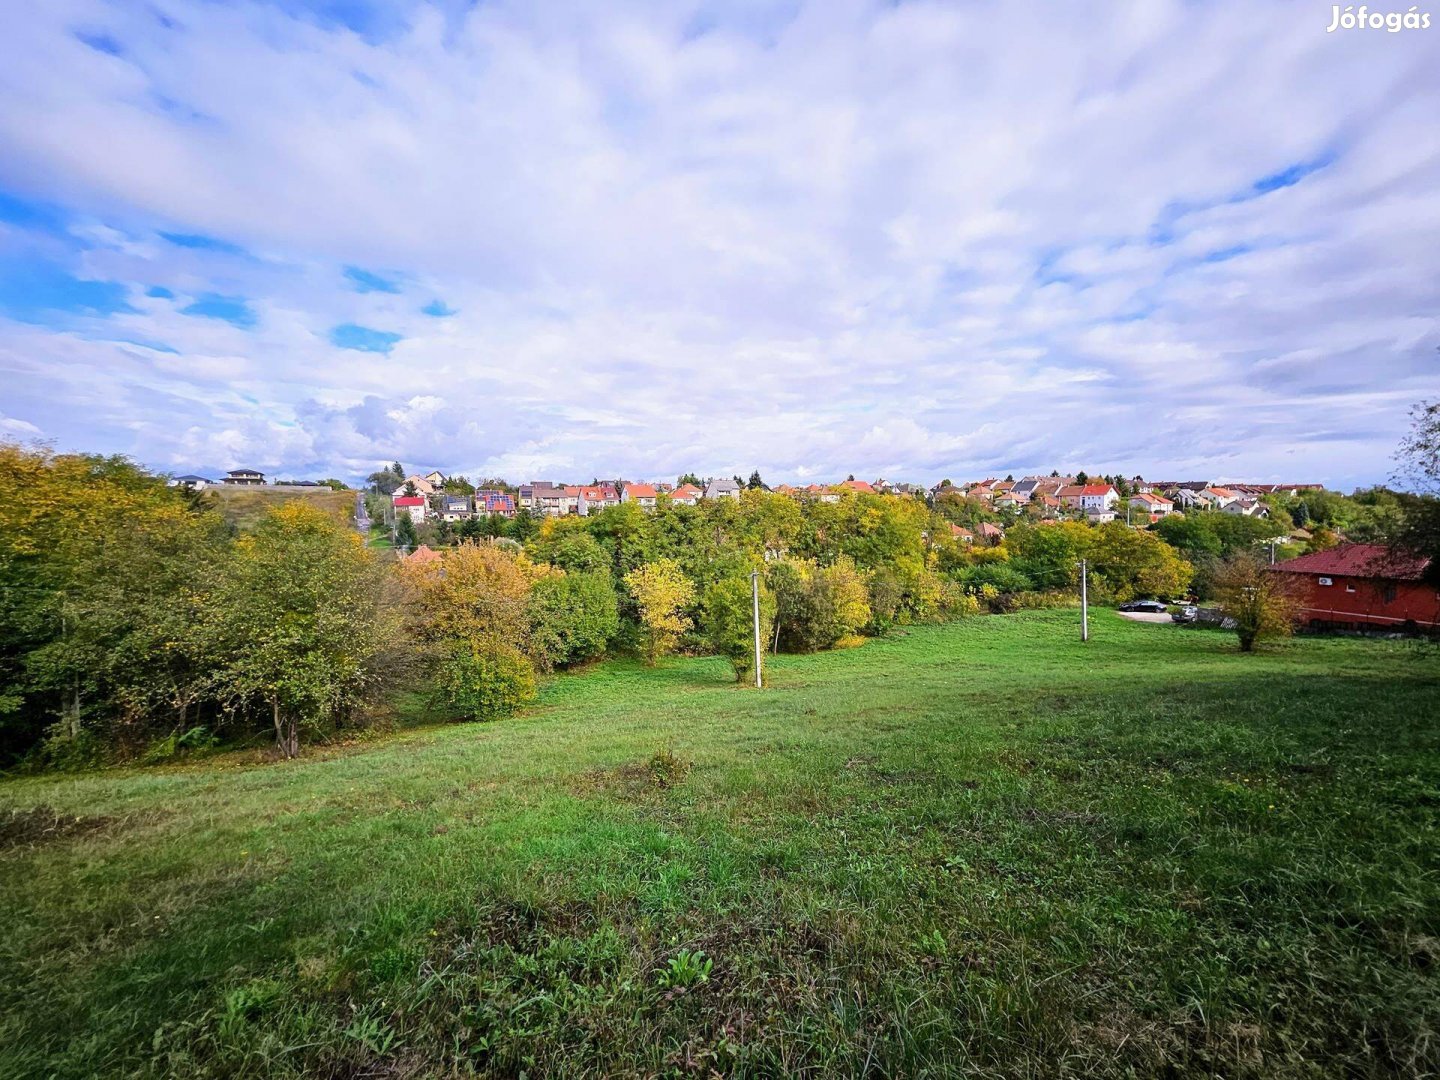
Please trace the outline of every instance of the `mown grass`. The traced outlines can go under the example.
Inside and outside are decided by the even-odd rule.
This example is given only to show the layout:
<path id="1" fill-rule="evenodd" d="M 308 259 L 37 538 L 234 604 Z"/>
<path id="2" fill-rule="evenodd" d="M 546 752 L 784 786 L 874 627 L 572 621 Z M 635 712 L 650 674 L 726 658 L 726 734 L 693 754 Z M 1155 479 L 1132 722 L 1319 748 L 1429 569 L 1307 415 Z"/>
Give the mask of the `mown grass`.
<path id="1" fill-rule="evenodd" d="M 1097 616 L 1088 647 L 1075 640 L 1074 613 L 1056 610 L 922 628 L 845 652 L 776 660 L 767 692 L 738 689 L 720 660 L 676 660 L 654 670 L 619 661 L 553 681 L 530 714 L 499 723 L 426 729 L 362 748 L 326 750 L 292 763 L 198 765 L 16 780 L 0 786 L 0 893 L 8 930 L 0 939 L 0 1071 L 7 1075 L 410 1075 L 1337 1076 L 1424 1075 L 1438 1068 L 1440 669 L 1434 654 L 1399 642 L 1305 639 L 1243 657 L 1230 636 Z"/>

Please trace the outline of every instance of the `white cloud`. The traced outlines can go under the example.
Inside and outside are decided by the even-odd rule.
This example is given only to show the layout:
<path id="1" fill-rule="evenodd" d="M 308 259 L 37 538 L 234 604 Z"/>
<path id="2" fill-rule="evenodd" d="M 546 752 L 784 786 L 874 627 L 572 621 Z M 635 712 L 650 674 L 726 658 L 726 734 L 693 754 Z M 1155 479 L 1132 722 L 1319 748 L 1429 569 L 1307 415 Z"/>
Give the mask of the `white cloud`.
<path id="1" fill-rule="evenodd" d="M 767 479 L 876 474 L 921 478 L 1053 466 L 1201 473 L 1222 469 L 1343 484 L 1382 479 L 1409 401 L 1439 392 L 1440 152 L 1432 135 L 1440 56 L 1434 34 L 1325 35 L 1329 9 L 1220 3 L 893 5 L 850 0 L 721 8 L 511 3 L 413 8 L 409 26 L 374 38 L 290 17 L 281 5 L 66 1 L 37 6 L 0 41 L 0 188 L 65 207 L 81 276 L 130 283 L 135 312 L 44 329 L 0 322 L 0 365 L 30 419 L 77 446 L 128 451 L 163 468 L 257 466 L 320 474 L 369 472 L 381 460 L 541 477 L 764 470 Z M 247 297 L 259 320 L 252 331 L 179 313 L 203 293 Z M 388 355 L 335 349 L 327 334 L 344 322 L 404 336 Z M 341 273 L 350 264 L 400 276 L 401 293 L 356 293 Z M 219 237 L 249 254 L 175 248 L 157 229 Z M 1255 183 L 1301 164 L 1330 161 L 1294 184 L 1263 193 Z M 70 31 L 81 26 L 110 33 L 123 57 L 89 50 Z M 420 309 L 437 297 L 458 313 L 435 319 Z M 144 298 L 151 284 L 172 289 L 175 300 Z"/>

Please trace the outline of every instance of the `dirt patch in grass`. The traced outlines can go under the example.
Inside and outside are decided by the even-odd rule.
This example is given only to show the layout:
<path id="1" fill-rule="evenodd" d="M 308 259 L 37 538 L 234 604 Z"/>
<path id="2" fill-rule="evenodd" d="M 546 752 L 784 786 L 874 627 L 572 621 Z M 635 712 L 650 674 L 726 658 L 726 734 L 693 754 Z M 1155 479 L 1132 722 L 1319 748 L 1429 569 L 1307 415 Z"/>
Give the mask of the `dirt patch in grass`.
<path id="1" fill-rule="evenodd" d="M 692 761 L 668 750 L 661 750 L 645 761 L 628 763 L 606 769 L 591 770 L 572 778 L 570 786 L 575 793 L 583 795 L 605 794 L 624 799 L 640 799 L 659 791 L 675 788 L 684 782 L 694 767 Z"/>
<path id="2" fill-rule="evenodd" d="M 13 808 L 0 813 L 0 851 L 21 847 L 34 847 L 72 837 L 96 832 L 114 825 L 117 819 L 109 817 L 62 814 L 48 806 L 42 805 L 28 809 Z"/>

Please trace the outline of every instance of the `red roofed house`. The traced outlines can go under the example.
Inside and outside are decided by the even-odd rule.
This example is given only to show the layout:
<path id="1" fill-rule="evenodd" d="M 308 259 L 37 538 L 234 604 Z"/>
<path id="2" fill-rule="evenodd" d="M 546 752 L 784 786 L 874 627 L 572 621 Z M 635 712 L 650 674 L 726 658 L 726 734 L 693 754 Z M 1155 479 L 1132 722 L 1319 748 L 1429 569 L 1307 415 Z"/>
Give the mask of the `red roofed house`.
<path id="1" fill-rule="evenodd" d="M 965 544 L 972 544 L 974 541 L 974 534 L 969 530 L 961 527 L 953 523 L 950 523 L 950 530 L 953 538 Z"/>
<path id="2" fill-rule="evenodd" d="M 408 514 L 416 525 L 421 524 L 425 521 L 427 514 L 427 500 L 421 496 L 409 496 L 397 495 L 391 500 L 396 514 Z"/>
<path id="3" fill-rule="evenodd" d="M 633 502 L 645 510 L 652 510 L 655 506 L 658 493 L 654 485 L 634 483 L 625 485 L 621 493 L 621 502 Z"/>
<path id="4" fill-rule="evenodd" d="M 875 494 L 875 489 L 870 483 L 863 481 L 850 479 L 835 485 L 839 488 L 859 493 Z"/>
<path id="5" fill-rule="evenodd" d="M 441 561 L 441 555 L 426 545 L 421 543 L 412 553 L 401 557 L 406 563 L 414 565 L 423 565 Z"/>
<path id="6" fill-rule="evenodd" d="M 1004 530 L 1000 527 L 988 522 L 982 522 L 975 528 L 975 534 L 984 541 L 991 544 L 999 544 L 1004 538 Z"/>
<path id="7" fill-rule="evenodd" d="M 1129 498 L 1129 505 L 1133 510 L 1149 515 L 1152 521 L 1164 516 L 1168 515 L 1174 511 L 1174 505 L 1172 501 L 1161 496 L 1148 492 L 1141 492 Z"/>
<path id="8" fill-rule="evenodd" d="M 1356 629 L 1371 627 L 1397 630 L 1440 629 L 1440 590 L 1422 579 L 1429 561 L 1373 544 L 1346 544 L 1277 563 L 1272 570 L 1292 577 L 1300 604 L 1300 621 L 1317 628 Z"/>
<path id="9" fill-rule="evenodd" d="M 1057 494 L 1062 503 L 1070 507 L 1088 511 L 1099 511 L 1112 510 L 1118 501 L 1119 495 L 1115 488 L 1108 484 L 1088 484 L 1062 487 Z"/>
<path id="10" fill-rule="evenodd" d="M 694 506 L 703 495 L 703 489 L 688 483 L 677 487 L 669 494 L 673 503 Z"/>

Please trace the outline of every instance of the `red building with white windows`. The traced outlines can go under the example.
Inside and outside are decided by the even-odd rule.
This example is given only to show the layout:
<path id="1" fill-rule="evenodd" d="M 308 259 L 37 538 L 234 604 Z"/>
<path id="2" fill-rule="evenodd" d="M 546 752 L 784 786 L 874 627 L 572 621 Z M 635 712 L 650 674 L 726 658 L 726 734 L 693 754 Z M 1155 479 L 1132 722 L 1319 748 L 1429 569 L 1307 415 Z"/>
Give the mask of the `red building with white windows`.
<path id="1" fill-rule="evenodd" d="M 1279 562 L 1272 571 L 1293 576 L 1301 609 L 1299 621 L 1314 628 L 1414 630 L 1433 631 L 1440 628 L 1440 589 L 1423 579 L 1428 560 L 1398 553 L 1380 545 L 1349 544 Z"/>

